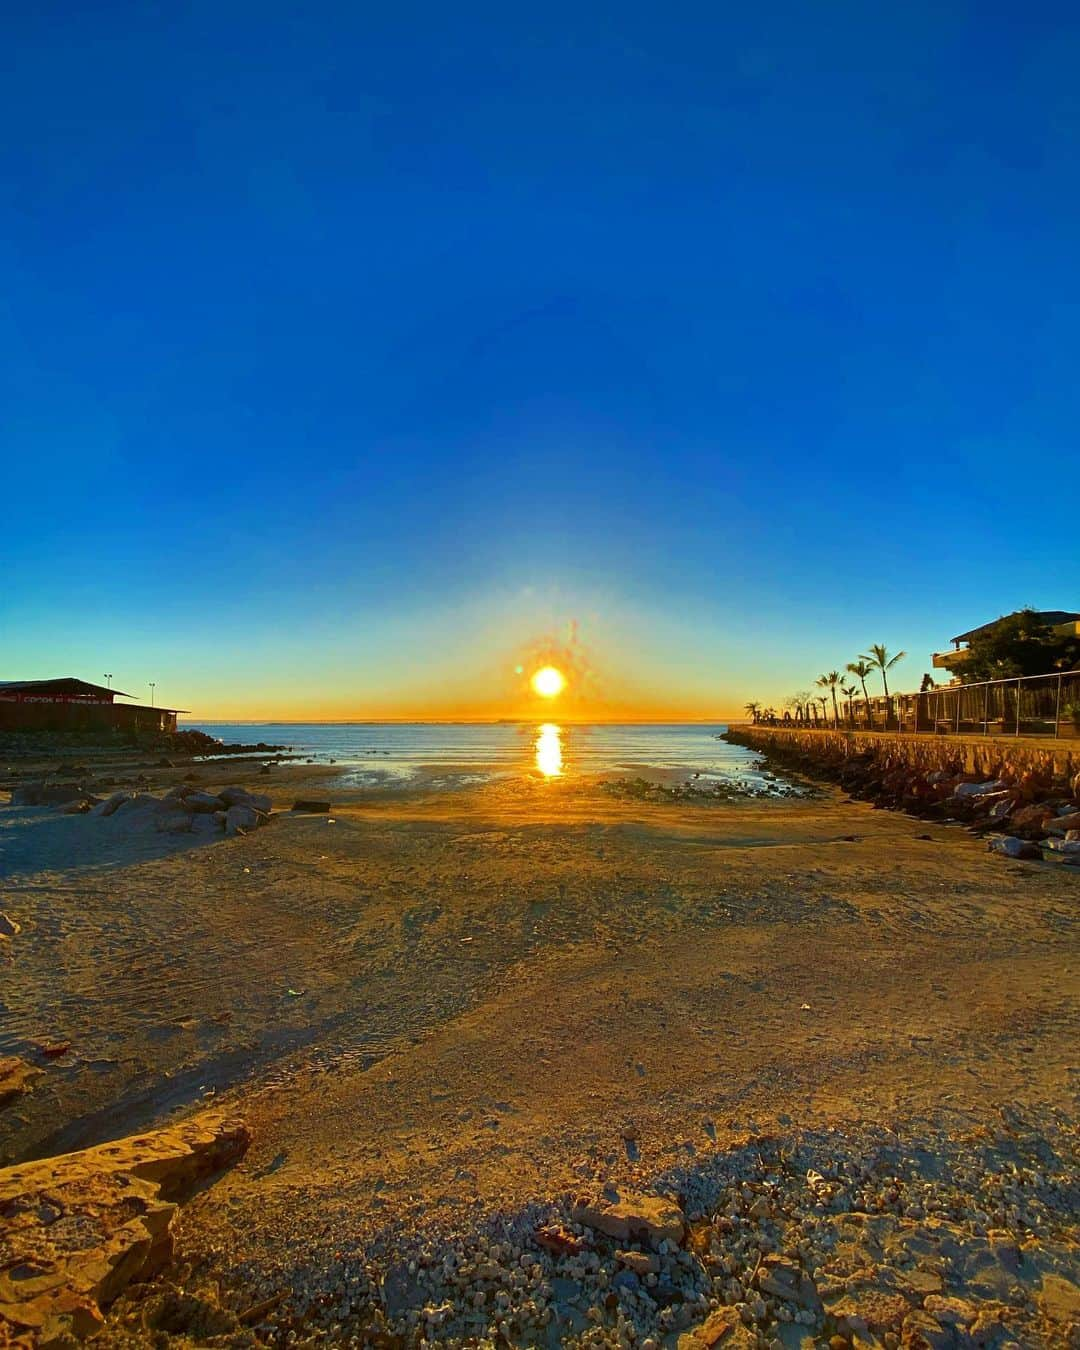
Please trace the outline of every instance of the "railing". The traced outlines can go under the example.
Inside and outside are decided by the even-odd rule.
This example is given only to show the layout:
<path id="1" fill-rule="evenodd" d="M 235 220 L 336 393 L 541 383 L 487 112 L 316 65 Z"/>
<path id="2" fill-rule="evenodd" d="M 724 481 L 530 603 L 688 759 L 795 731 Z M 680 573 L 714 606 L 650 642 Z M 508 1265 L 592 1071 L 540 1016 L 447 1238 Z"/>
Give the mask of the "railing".
<path id="1" fill-rule="evenodd" d="M 890 731 L 904 733 L 1069 737 L 1080 737 L 1080 671 L 948 686 L 921 692 L 848 700 L 838 695 L 838 716 L 834 718 L 831 696 L 826 709 L 810 704 L 780 717 L 758 718 L 759 724 L 830 729 Z"/>

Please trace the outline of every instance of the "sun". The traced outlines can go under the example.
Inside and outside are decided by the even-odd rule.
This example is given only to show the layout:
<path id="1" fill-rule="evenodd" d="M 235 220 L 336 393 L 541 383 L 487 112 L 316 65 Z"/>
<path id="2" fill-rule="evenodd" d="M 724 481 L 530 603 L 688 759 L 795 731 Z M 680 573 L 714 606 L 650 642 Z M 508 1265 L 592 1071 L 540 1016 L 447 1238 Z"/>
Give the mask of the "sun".
<path id="1" fill-rule="evenodd" d="M 543 698 L 554 698 L 565 688 L 566 680 L 562 672 L 555 667 L 549 665 L 541 668 L 534 673 L 531 678 L 531 684 L 534 691 Z"/>

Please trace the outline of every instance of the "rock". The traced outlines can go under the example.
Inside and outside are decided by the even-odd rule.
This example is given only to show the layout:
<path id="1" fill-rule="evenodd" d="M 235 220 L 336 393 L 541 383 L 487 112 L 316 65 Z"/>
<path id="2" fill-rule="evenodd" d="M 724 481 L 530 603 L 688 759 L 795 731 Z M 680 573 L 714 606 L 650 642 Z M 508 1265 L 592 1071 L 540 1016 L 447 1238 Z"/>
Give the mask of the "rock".
<path id="1" fill-rule="evenodd" d="M 163 803 L 160 799 L 148 793 L 140 792 L 120 803 L 116 808 L 113 814 L 124 814 L 149 811 L 160 807 Z"/>
<path id="2" fill-rule="evenodd" d="M 580 1200 L 573 1210 L 574 1220 L 622 1242 L 640 1239 L 656 1245 L 665 1240 L 677 1243 L 682 1240 L 685 1230 L 685 1218 L 682 1210 L 673 1201 L 661 1196 L 626 1193 L 613 1204 L 602 1200 L 594 1204 Z"/>
<path id="3" fill-rule="evenodd" d="M 660 1261 L 657 1254 L 620 1250 L 615 1253 L 616 1259 L 628 1269 L 640 1276 L 652 1273 L 660 1273 Z"/>
<path id="4" fill-rule="evenodd" d="M 293 803 L 292 811 L 296 812 L 311 813 L 329 813 L 332 808 L 330 801 L 325 801 L 310 799 L 299 799 Z"/>
<path id="5" fill-rule="evenodd" d="M 163 768 L 172 768 L 176 767 L 175 762 L 167 757 L 163 756 L 157 760 L 156 767 Z"/>
<path id="6" fill-rule="evenodd" d="M 758 1273 L 757 1286 L 763 1292 L 798 1306 L 816 1311 L 820 1309 L 821 1303 L 814 1282 L 796 1263 L 776 1254 L 769 1254 L 764 1257 Z"/>
<path id="7" fill-rule="evenodd" d="M 1080 1287 L 1068 1278 L 1054 1274 L 1045 1274 L 1043 1278 L 1039 1302 L 1044 1314 L 1052 1321 L 1067 1323 L 1072 1322 L 1080 1322 Z"/>
<path id="8" fill-rule="evenodd" d="M 974 1321 L 977 1315 L 977 1310 L 971 1303 L 959 1298 L 939 1295 L 929 1295 L 924 1300 L 923 1306 L 925 1311 L 941 1324 L 952 1325 L 968 1325 Z"/>
<path id="9" fill-rule="evenodd" d="M 158 815 L 155 824 L 156 831 L 160 833 L 175 833 L 191 832 L 193 824 L 193 815 L 184 810 L 176 810 Z"/>
<path id="10" fill-rule="evenodd" d="M 1045 827 L 1048 832 L 1057 835 L 1064 835 L 1072 830 L 1080 829 L 1080 811 L 1070 811 L 1069 813 L 1057 816 L 1047 820 Z"/>
<path id="11" fill-rule="evenodd" d="M 916 1310 L 906 1315 L 901 1332 L 901 1345 L 904 1350 L 954 1350 L 956 1343 L 952 1330 L 944 1327 L 924 1311 Z"/>
<path id="12" fill-rule="evenodd" d="M 230 806 L 226 813 L 225 829 L 228 835 L 235 835 L 251 832 L 266 822 L 267 816 L 247 803 L 239 803 Z"/>
<path id="13" fill-rule="evenodd" d="M 1020 839 L 1014 836 L 1003 836 L 989 840 L 988 847 L 989 851 L 1011 858 L 1023 860 L 1028 859 L 1041 860 L 1042 855 L 1041 851 L 1037 845 L 1028 841 Z"/>
<path id="14" fill-rule="evenodd" d="M 21 925 L 13 919 L 4 911 L 0 911 L 0 937 L 6 938 L 10 938 L 15 936 L 21 932 Z"/>
<path id="15" fill-rule="evenodd" d="M 220 797 L 203 791 L 188 791 L 184 797 L 184 808 L 192 812 L 211 813 L 221 810 L 226 805 Z"/>
<path id="16" fill-rule="evenodd" d="M 176 1126 L 74 1153 L 0 1169 L 0 1212 L 6 1217 L 4 1265 L 0 1270 L 0 1344 L 57 1346 L 93 1336 L 103 1325 L 102 1312 L 130 1282 L 154 1276 L 172 1257 L 171 1226 L 177 1201 L 189 1195 L 198 1183 L 242 1157 L 250 1138 L 240 1122 L 204 1114 Z M 58 1206 L 64 1219 L 54 1223 Z"/>
<path id="17" fill-rule="evenodd" d="M 1011 815 L 1010 822 L 1011 826 L 1016 829 L 1029 829 L 1035 831 L 1042 830 L 1045 826 L 1046 822 L 1054 817 L 1053 809 L 1043 804 L 1033 804 L 1022 807 Z"/>
<path id="18" fill-rule="evenodd" d="M 1046 845 L 1052 852 L 1061 857 L 1067 862 L 1080 861 L 1080 839 L 1071 842 L 1068 838 L 1060 839 L 1055 837 L 1047 840 Z"/>
<path id="19" fill-rule="evenodd" d="M 96 817 L 108 817 L 115 813 L 123 803 L 131 799 L 131 794 L 123 790 L 118 790 L 91 809 L 89 814 Z"/>
<path id="20" fill-rule="evenodd" d="M 999 792 L 1003 790 L 1008 786 L 1003 782 L 997 779 L 978 783 L 961 782 L 957 785 L 953 794 L 954 798 L 976 797 Z"/>
<path id="21" fill-rule="evenodd" d="M 236 786 L 229 786 L 221 790 L 218 795 L 227 808 L 239 804 L 244 804 L 264 813 L 269 813 L 271 809 L 271 798 L 265 794 L 255 794 L 242 787 Z"/>
<path id="22" fill-rule="evenodd" d="M 41 1070 L 16 1057 L 0 1057 L 0 1108 L 5 1107 L 26 1092 L 35 1078 L 41 1075 Z"/>
<path id="23" fill-rule="evenodd" d="M 680 1336 L 678 1342 L 678 1350 L 707 1350 L 714 1346 L 721 1346 L 726 1350 L 751 1350 L 758 1345 L 756 1336 L 743 1325 L 739 1314 L 734 1307 L 722 1307 L 711 1314 L 701 1326 Z"/>
<path id="24" fill-rule="evenodd" d="M 72 815 L 77 814 L 84 814 L 89 811 L 91 803 L 85 798 L 79 798 L 61 805 L 57 810 L 62 814 Z"/>

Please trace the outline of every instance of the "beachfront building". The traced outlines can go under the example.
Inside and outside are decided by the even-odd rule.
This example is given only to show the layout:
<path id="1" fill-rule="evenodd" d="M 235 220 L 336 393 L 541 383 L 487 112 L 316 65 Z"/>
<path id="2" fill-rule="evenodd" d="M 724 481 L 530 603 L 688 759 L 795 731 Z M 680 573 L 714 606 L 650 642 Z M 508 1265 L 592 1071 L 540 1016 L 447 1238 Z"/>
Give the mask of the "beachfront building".
<path id="1" fill-rule="evenodd" d="M 185 710 L 115 702 L 132 697 L 120 691 L 72 677 L 40 680 L 0 681 L 0 732 L 26 732 L 31 731 L 68 732 L 110 731 L 138 734 L 177 731 L 177 713 Z"/>
<path id="2" fill-rule="evenodd" d="M 948 669 L 963 661 L 967 655 L 970 643 L 988 632 L 1001 622 L 1000 618 L 950 639 L 954 647 L 954 651 L 932 654 L 932 665 L 938 669 Z M 1080 612 L 1056 610 L 1036 612 L 1033 617 L 1050 628 L 1056 637 L 1080 636 Z"/>

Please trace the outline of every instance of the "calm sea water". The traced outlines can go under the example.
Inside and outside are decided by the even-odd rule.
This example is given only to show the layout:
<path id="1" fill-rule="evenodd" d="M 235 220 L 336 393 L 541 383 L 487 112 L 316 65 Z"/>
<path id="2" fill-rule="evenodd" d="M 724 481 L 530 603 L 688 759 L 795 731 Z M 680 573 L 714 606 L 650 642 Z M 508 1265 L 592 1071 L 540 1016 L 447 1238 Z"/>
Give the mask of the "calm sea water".
<path id="1" fill-rule="evenodd" d="M 705 782 L 720 779 L 758 785 L 764 782 L 758 754 L 716 739 L 726 725 L 671 724 L 561 725 L 554 723 L 446 724 L 352 723 L 332 724 L 266 723 L 185 723 L 229 743 L 263 742 L 288 746 L 291 751 L 321 763 L 335 761 L 351 782 L 406 782 L 421 769 L 443 768 L 478 779 L 527 771 L 553 776 L 606 772 L 700 775 Z"/>

